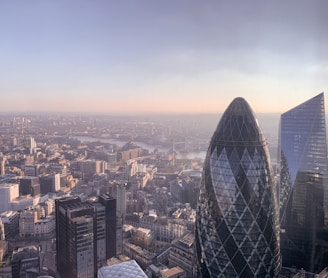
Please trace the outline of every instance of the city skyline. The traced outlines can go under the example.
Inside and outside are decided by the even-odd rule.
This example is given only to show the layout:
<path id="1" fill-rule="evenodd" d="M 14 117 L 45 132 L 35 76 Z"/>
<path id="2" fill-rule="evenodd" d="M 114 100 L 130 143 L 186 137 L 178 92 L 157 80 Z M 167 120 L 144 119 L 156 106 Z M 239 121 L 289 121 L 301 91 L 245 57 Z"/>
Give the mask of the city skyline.
<path id="1" fill-rule="evenodd" d="M 327 164 L 326 119 L 324 112 L 324 94 L 320 93 L 280 115 L 279 131 L 276 122 L 276 115 L 264 114 L 259 117 L 244 98 L 236 97 L 220 117 L 213 115 L 158 115 L 117 117 L 110 115 L 32 113 L 28 114 L 0 113 L 0 253 L 0 276 L 12 277 L 18 273 L 67 277 L 79 277 L 83 273 L 90 277 L 111 275 L 118 270 L 128 277 L 130 270 L 155 276 L 168 277 L 168 273 L 188 277 L 236 277 L 324 277 L 328 275 L 327 260 L 327 200 L 325 192 Z M 285 221 L 279 221 L 279 205 L 288 199 Z M 260 128 L 263 119 L 266 129 Z"/>
<path id="2" fill-rule="evenodd" d="M 328 19 L 325 15 L 328 5 L 326 1 L 298 1 L 266 3 L 251 1 L 244 3 L 233 3 L 221 1 L 211 1 L 204 3 L 193 1 L 166 2 L 134 1 L 99 1 L 95 2 L 81 1 L 57 1 L 53 2 L 39 1 L 0 3 L 0 34 L 2 41 L 0 48 L 0 111 L 41 111 L 135 113 L 222 113 L 231 99 L 240 96 L 245 98 L 257 113 L 281 113 L 316 94 L 328 90 L 328 56 L 326 52 L 328 39 L 325 29 L 328 24 Z"/>

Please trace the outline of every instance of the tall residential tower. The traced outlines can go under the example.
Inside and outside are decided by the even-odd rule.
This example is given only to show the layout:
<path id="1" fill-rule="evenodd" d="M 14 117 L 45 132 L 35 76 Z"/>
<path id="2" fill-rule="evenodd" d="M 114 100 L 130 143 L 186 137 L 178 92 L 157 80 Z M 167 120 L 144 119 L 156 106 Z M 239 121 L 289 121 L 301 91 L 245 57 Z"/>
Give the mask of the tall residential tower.
<path id="1" fill-rule="evenodd" d="M 223 115 L 214 133 L 205 159 L 199 200 L 197 208 L 196 233 L 196 244 L 199 263 L 199 276 L 208 277 L 242 277 L 246 278 L 253 277 L 277 277 L 280 269 L 279 218 L 277 191 L 274 185 L 267 143 L 255 117 L 248 103 L 243 98 L 235 98 Z"/>

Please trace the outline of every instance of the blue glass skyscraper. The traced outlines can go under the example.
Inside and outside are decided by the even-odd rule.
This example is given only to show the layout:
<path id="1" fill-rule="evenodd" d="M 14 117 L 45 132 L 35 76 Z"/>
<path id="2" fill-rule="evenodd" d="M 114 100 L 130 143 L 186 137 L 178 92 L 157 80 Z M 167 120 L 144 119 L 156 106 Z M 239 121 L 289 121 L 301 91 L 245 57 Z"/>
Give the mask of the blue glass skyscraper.
<path id="1" fill-rule="evenodd" d="M 326 253 L 326 263 L 322 244 L 319 244 L 318 239 L 323 232 L 324 224 L 324 203 L 326 179 L 327 167 L 327 149 L 325 119 L 324 98 L 324 94 L 322 93 L 316 96 L 281 115 L 280 128 L 280 145 L 279 149 L 280 159 L 280 190 L 279 190 L 281 217 L 281 226 L 284 232 L 282 235 L 282 243 L 283 265 L 291 267 L 294 266 L 308 270 L 306 271 L 316 272 L 320 271 L 326 266 L 328 257 Z"/>
<path id="2" fill-rule="evenodd" d="M 255 117 L 248 103 L 243 98 L 235 98 L 223 115 L 211 140 L 204 164 L 201 188 L 197 209 L 196 232 L 196 243 L 199 266 L 199 276 L 208 277 L 242 277 L 246 278 L 253 277 L 277 277 L 280 269 L 279 210 L 278 206 L 277 191 L 274 185 L 267 143 Z"/>

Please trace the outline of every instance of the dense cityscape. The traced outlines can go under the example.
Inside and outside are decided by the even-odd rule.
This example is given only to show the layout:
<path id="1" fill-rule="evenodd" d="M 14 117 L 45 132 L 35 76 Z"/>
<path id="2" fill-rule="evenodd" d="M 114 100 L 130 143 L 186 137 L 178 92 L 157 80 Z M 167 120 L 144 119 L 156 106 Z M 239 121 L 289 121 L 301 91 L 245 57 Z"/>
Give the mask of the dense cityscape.
<path id="1" fill-rule="evenodd" d="M 4 114 L 0 116 L 0 238 L 0 277 L 133 277 L 242 277 L 327 277 L 328 253 L 327 224 L 327 195 L 325 181 L 327 166 L 327 152 L 323 93 L 284 114 L 281 118 L 278 140 L 278 117 L 261 116 L 266 131 L 263 135 L 247 103 L 236 99 L 224 114 L 212 138 L 212 134 L 221 115 L 138 116 L 58 114 Z M 228 152 L 230 143 L 235 141 L 236 154 L 242 150 L 237 140 L 247 147 L 248 153 L 260 153 L 258 157 L 240 157 L 231 164 L 231 178 L 226 173 L 225 159 L 211 155 L 206 158 L 206 152 L 219 148 Z M 293 153 L 302 163 L 295 168 L 290 157 Z M 247 170 L 239 183 L 239 163 Z M 256 173 L 251 167 L 263 167 L 265 175 Z M 253 128 L 261 139 L 249 139 Z M 247 140 L 258 149 L 252 152 Z M 231 253 L 234 247 L 238 251 L 238 256 Z M 246 211 L 253 215 L 250 223 Z M 235 218 L 240 220 L 234 223 L 227 220 Z M 274 197 L 276 185 L 279 198 Z M 260 179 L 256 184 L 252 175 Z M 255 188 L 245 190 L 247 184 Z M 263 196 L 258 206 L 254 204 Z M 301 129 L 296 128 L 301 120 Z M 233 202 L 226 208 L 226 202 Z M 231 233 L 230 242 L 226 238 Z M 268 247 L 261 246 L 265 241 Z"/>
<path id="2" fill-rule="evenodd" d="M 167 266 L 172 240 L 178 240 L 183 236 L 193 244 L 193 234 L 195 218 L 195 211 L 203 158 L 208 144 L 209 134 L 206 124 L 200 126 L 200 119 L 188 116 L 176 118 L 172 116 L 154 117 L 150 120 L 145 117 L 93 116 L 67 115 L 63 116 L 51 115 L 32 115 L 23 116 L 2 115 L 0 123 L 1 145 L 1 196 L 5 199 L 1 200 L 1 210 L 3 249 L 1 275 L 13 272 L 13 277 L 17 276 L 10 266 L 26 252 L 35 257 L 35 268 L 29 267 L 30 271 L 40 274 L 58 275 L 56 265 L 56 234 L 55 199 L 77 195 L 81 202 L 92 202 L 98 196 L 108 193 L 116 198 L 117 210 L 117 218 L 114 222 L 117 238 L 115 247 L 111 246 L 111 256 L 125 261 L 128 254 L 131 258 L 139 257 L 138 263 L 145 269 L 157 261 L 159 255 Z M 106 257 L 95 266 L 106 265 Z M 194 266 L 189 259 L 185 262 L 190 265 L 190 274 Z M 184 157 L 193 154 L 201 156 L 190 159 Z M 71 273 L 61 277 L 74 277 Z M 148 148 L 138 146 L 135 141 Z M 210 119 L 214 116 L 203 116 Z M 193 252 L 190 246 L 188 252 Z"/>
<path id="3" fill-rule="evenodd" d="M 256 278 L 328 278 L 328 186 L 327 115 L 328 61 L 328 0 L 216 1 L 80 0 L 19 0 L 0 2 L 0 278 Z"/>

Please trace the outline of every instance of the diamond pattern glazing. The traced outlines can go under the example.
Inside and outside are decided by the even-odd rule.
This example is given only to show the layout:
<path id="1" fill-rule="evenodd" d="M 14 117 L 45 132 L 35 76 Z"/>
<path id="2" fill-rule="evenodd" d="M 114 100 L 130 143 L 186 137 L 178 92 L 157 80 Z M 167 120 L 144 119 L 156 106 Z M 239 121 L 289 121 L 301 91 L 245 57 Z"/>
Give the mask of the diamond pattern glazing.
<path id="1" fill-rule="evenodd" d="M 230 105 L 222 117 L 218 126 L 212 138 L 204 164 L 202 183 L 197 210 L 196 235 L 196 243 L 201 275 L 207 277 L 277 277 L 280 265 L 278 206 L 276 191 L 273 185 L 271 173 L 271 166 L 266 142 L 251 109 L 245 100 L 237 98 Z"/>

